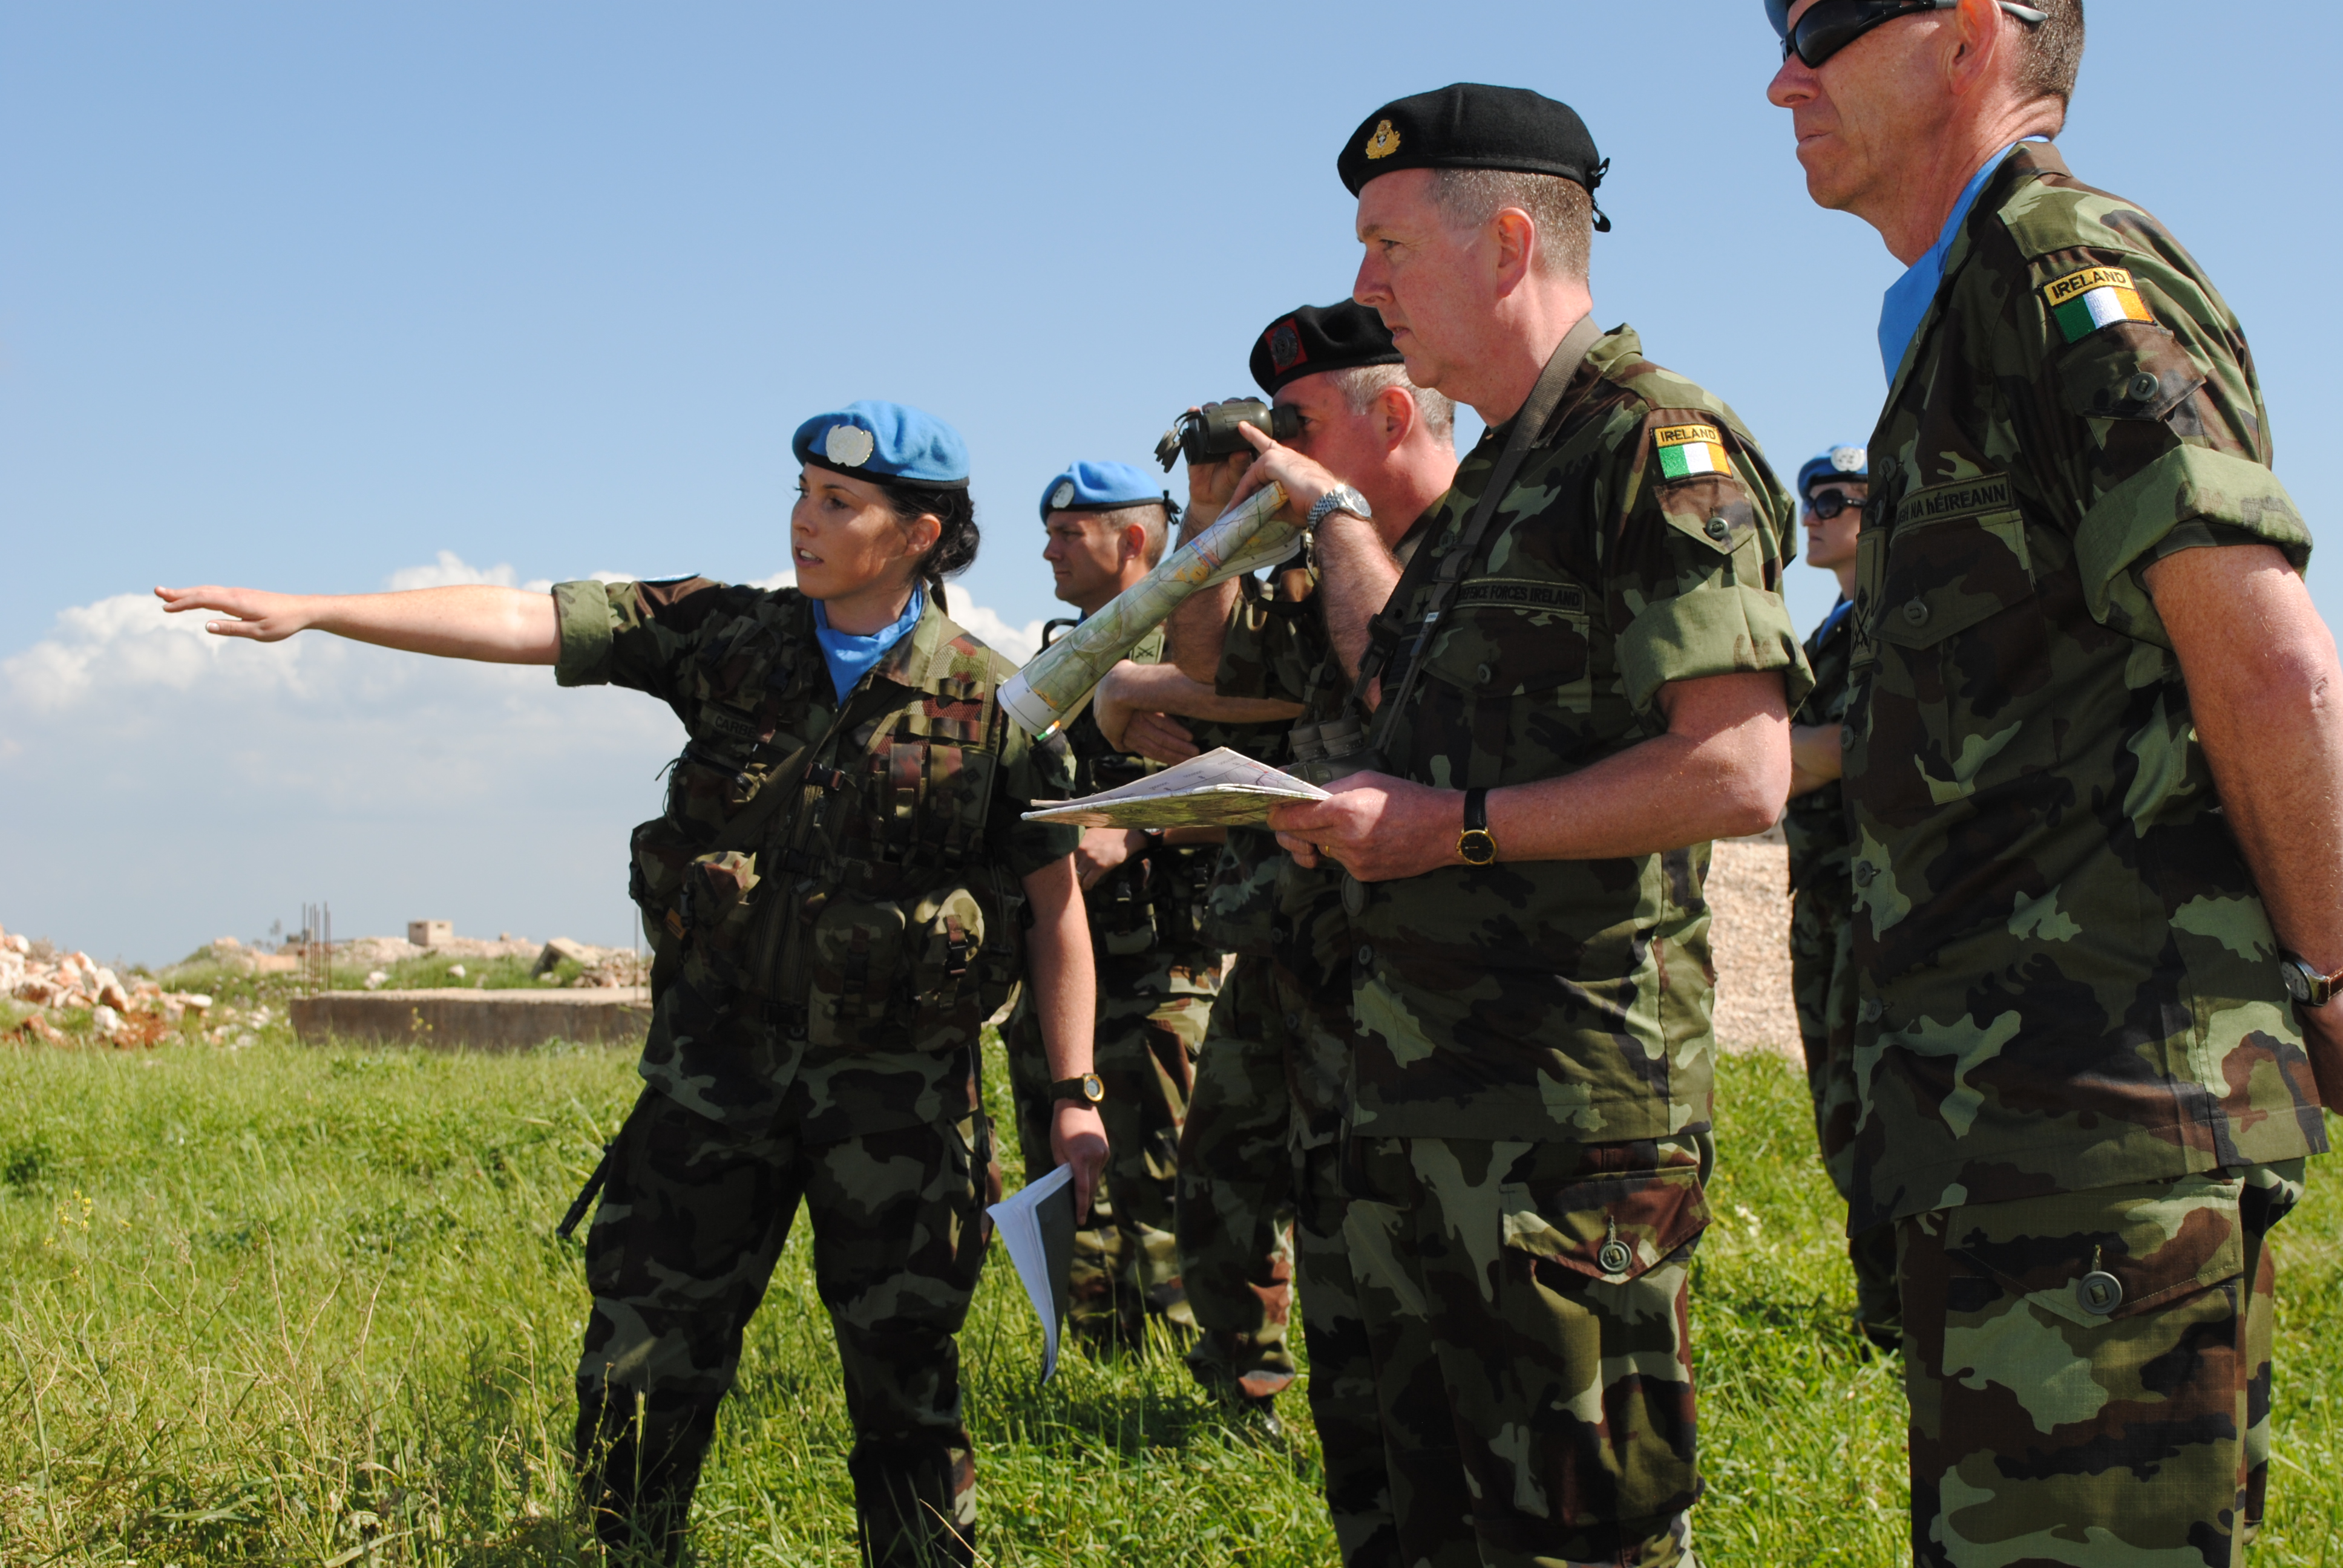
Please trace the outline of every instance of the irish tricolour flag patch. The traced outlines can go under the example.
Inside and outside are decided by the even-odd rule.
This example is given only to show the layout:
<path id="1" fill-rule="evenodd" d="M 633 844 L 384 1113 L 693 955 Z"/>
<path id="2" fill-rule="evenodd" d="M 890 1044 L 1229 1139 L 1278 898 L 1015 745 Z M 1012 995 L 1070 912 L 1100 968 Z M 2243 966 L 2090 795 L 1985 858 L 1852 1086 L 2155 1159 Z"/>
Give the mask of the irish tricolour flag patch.
<path id="1" fill-rule="evenodd" d="M 1674 479 L 1730 471 L 1729 462 L 1718 428 L 1703 423 L 1658 427 L 1654 437 L 1663 479 Z"/>
<path id="2" fill-rule="evenodd" d="M 2123 321 L 2153 323 L 2155 319 L 2137 291 L 2131 275 L 2123 268 L 2094 266 L 2045 286 L 2045 300 L 2068 344 L 2075 343 L 2101 327 Z"/>

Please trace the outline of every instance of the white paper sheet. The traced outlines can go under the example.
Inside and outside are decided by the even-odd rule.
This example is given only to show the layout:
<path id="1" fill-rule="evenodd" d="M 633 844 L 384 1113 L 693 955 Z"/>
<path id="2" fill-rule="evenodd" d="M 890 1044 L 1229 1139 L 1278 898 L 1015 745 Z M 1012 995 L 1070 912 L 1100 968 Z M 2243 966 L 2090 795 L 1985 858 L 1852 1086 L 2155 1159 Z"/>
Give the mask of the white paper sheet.
<path id="1" fill-rule="evenodd" d="M 1061 1322 L 1066 1310 L 1074 1223 L 1071 1167 L 1061 1165 L 987 1210 L 1041 1322 L 1044 1335 L 1042 1382 L 1046 1382 L 1057 1367 Z"/>
<path id="2" fill-rule="evenodd" d="M 1272 806 L 1327 799 L 1327 792 L 1313 784 L 1223 747 L 1119 788 L 1025 813 L 1025 819 L 1091 827 L 1162 829 L 1193 826 L 1246 826 L 1265 824 Z"/>

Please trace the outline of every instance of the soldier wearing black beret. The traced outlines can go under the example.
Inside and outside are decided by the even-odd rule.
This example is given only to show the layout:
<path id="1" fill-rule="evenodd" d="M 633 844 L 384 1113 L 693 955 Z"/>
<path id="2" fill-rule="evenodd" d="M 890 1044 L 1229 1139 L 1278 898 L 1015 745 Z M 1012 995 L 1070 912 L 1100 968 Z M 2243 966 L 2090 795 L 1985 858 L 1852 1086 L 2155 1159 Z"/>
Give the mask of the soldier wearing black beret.
<path id="1" fill-rule="evenodd" d="M 1263 829 L 1234 829 L 1213 881 L 1212 943 L 1237 955 L 1211 1019 L 1181 1143 L 1178 1240 L 1189 1305 L 1203 1332 L 1188 1359 L 1199 1380 L 1260 1420 L 1296 1372 L 1286 1333 L 1291 1290 L 1281 1233 L 1292 1223 L 1291 1274 L 1303 1299 L 1310 1408 L 1322 1441 L 1325 1493 L 1342 1562 L 1356 1568 L 1399 1561 L 1368 1345 L 1344 1241 L 1339 1164 L 1343 1071 L 1352 1049 L 1347 932 L 1338 873 L 1296 867 Z M 1350 300 L 1280 313 L 1254 338 L 1249 366 L 1261 391 L 1300 420 L 1292 446 L 1354 487 L 1352 505 L 1374 516 L 1378 550 L 1411 554 L 1455 472 L 1452 401 L 1409 381 L 1399 350 L 1374 312 Z M 1203 718 L 1204 702 L 1275 704 L 1280 720 L 1196 737 L 1285 764 L 1292 719 L 1322 693 L 1338 703 L 1347 682 L 1329 638 L 1330 611 L 1315 574 L 1302 556 L 1267 581 L 1231 582 L 1193 595 L 1168 623 L 1178 666 L 1123 667 L 1100 689 L 1101 724 L 1119 708 L 1139 707 Z M 1217 519 L 1253 456 L 1191 465 L 1189 528 Z"/>
<path id="2" fill-rule="evenodd" d="M 1780 815 L 1791 775 L 1787 712 L 1812 682 L 1777 589 L 1794 510 L 1745 427 L 1714 394 L 1647 361 L 1632 328 L 1597 329 L 1587 279 L 1595 192 L 1608 167 L 1575 112 L 1527 90 L 1462 84 L 1389 103 L 1363 119 L 1337 158 L 1365 251 L 1353 292 L 1389 328 L 1411 380 L 1474 407 L 1487 425 L 1403 572 L 1323 465 L 1262 438 L 1245 489 L 1275 478 L 1312 530 L 1332 629 L 1370 746 L 1324 801 L 1276 809 L 1272 821 L 1299 866 L 1340 866 L 1353 1012 L 1343 1230 L 1373 1351 L 1401 1561 L 1441 1565 L 1687 1562 L 1697 1478 L 1686 1294 L 1712 1157 L 1708 839 L 1764 830 Z"/>

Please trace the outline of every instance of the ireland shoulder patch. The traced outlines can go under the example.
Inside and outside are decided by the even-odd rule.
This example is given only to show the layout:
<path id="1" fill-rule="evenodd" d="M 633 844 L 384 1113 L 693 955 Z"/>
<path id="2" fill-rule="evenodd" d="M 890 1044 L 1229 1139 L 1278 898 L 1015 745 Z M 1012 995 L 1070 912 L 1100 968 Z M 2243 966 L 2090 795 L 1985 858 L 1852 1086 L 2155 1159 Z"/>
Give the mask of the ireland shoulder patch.
<path id="1" fill-rule="evenodd" d="M 1664 480 L 1732 472 L 1720 430 L 1713 425 L 1694 423 L 1658 427 L 1653 435 L 1660 477 Z"/>
<path id="2" fill-rule="evenodd" d="M 2043 286 L 2045 303 L 2069 345 L 2103 327 L 2124 320 L 2153 324 L 2156 319 L 2143 301 L 2127 269 L 2110 266 L 2094 266 L 2077 271 Z"/>

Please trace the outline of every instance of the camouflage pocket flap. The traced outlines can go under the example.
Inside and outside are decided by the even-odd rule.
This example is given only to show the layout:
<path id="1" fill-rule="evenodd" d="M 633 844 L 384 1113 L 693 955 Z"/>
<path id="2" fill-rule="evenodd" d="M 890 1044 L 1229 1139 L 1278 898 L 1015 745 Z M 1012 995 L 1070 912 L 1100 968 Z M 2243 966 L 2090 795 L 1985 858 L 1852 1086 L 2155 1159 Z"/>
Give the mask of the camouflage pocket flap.
<path id="1" fill-rule="evenodd" d="M 1907 648 L 1927 648 L 2028 599 L 2035 591 L 2022 516 L 2013 509 L 1982 516 L 1899 527 L 1890 538 L 1880 598 L 1870 620 L 1875 635 L 1884 641 Z"/>
<path id="2" fill-rule="evenodd" d="M 1744 487 L 1733 475 L 1711 475 L 1664 484 L 1656 492 L 1664 516 L 1672 528 L 1721 555 L 1730 555 L 1755 538 L 1758 529 L 1755 513 Z"/>
<path id="3" fill-rule="evenodd" d="M 1451 613 L 1430 650 L 1425 672 L 1482 695 L 1518 697 L 1548 690 L 1586 676 L 1589 659 L 1589 618 L 1584 590 L 1575 584 L 1484 579 L 1460 588 L 1460 602 L 1477 589 L 1485 593 L 1507 590 L 1541 595 L 1538 598 L 1480 599 Z"/>
<path id="4" fill-rule="evenodd" d="M 1508 1183 L 1498 1189 L 1503 1245 L 1606 1282 L 1622 1283 L 1641 1276 L 1696 1237 L 1711 1220 L 1696 1169 L 1686 1168 L 1544 1188 L 1534 1183 Z"/>
<path id="5" fill-rule="evenodd" d="M 2206 377 L 2170 331 L 2158 325 L 2126 321 L 2089 335 L 2060 353 L 2056 370 L 2067 407 L 2083 417 L 2162 420 L 2205 382 Z"/>
<path id="6" fill-rule="evenodd" d="M 2147 1312 L 2243 1273 L 2242 1181 L 2215 1174 L 2003 1204 L 1953 1210 L 1946 1225 L 1946 1253 L 2053 1315 L 2086 1327 Z"/>

